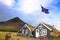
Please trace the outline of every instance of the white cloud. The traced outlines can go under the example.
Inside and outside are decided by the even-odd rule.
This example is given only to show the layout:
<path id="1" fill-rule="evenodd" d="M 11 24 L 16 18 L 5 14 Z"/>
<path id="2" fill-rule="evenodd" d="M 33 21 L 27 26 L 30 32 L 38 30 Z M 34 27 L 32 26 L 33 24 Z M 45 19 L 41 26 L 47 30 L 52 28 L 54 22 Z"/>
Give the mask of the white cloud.
<path id="1" fill-rule="evenodd" d="M 7 6 L 9 6 L 10 7 L 14 5 L 14 0 L 0 0 L 0 2 L 1 2 Z"/>
<path id="2" fill-rule="evenodd" d="M 36 0 L 20 0 L 22 1 L 17 4 L 20 4 L 20 7 L 17 9 L 23 11 L 25 13 L 33 13 L 35 11 L 39 10 L 40 6 L 39 2 Z"/>
<path id="3" fill-rule="evenodd" d="M 45 8 L 46 7 L 54 1 L 52 0 L 21 0 L 17 3 L 19 4 L 17 5 L 21 7 L 16 7 L 16 9 L 20 11 L 20 10 L 25 13 L 30 14 L 31 14 L 36 11 L 41 10 L 41 6 L 42 4 Z M 41 4 L 41 5 L 40 6 L 40 4 Z"/>
<path id="4" fill-rule="evenodd" d="M 30 14 L 41 9 L 41 8 L 40 4 L 44 6 L 45 7 L 46 7 L 54 1 L 55 0 L 18 0 L 17 4 L 15 6 L 20 6 L 15 8 L 17 9 L 15 10 L 21 11 L 25 13 Z M 16 0 L 1 0 L 2 3 L 10 7 L 13 6 L 14 6 L 15 1 Z"/>
<path id="5" fill-rule="evenodd" d="M 57 22 L 55 26 L 55 28 L 58 28 L 56 29 L 60 30 L 60 22 Z"/>

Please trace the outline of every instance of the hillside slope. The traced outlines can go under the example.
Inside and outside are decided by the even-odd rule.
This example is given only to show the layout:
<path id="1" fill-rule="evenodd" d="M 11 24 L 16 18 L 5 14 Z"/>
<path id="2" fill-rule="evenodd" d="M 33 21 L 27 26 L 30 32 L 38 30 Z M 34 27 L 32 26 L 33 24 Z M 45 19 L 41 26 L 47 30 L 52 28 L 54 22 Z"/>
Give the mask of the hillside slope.
<path id="1" fill-rule="evenodd" d="M 9 20 L 5 22 L 0 22 L 0 31 L 13 31 L 11 30 L 16 31 L 26 23 L 24 22 L 19 18 L 17 17 L 14 18 Z"/>

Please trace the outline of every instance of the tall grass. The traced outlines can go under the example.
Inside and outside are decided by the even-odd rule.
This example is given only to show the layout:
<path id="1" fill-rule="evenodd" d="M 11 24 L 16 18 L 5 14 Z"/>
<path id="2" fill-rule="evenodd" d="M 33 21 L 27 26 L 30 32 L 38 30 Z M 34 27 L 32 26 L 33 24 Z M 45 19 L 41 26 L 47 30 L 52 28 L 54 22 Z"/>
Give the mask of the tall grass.
<path id="1" fill-rule="evenodd" d="M 58 37 L 49 37 L 51 38 L 46 38 L 46 40 L 60 40 L 60 38 Z"/>
<path id="2" fill-rule="evenodd" d="M 17 36 L 16 37 L 16 32 L 12 32 L 12 35 L 15 35 L 15 36 L 12 37 L 11 40 L 33 40 L 37 38 L 25 37 L 21 36 Z M 4 39 L 6 32 L 0 32 L 0 40 L 4 40 Z M 60 40 L 60 38 L 58 37 L 51 37 L 49 38 L 44 39 L 46 40 Z"/>
<path id="3" fill-rule="evenodd" d="M 2 38 L 0 38 L 0 40 L 5 40 Z"/>

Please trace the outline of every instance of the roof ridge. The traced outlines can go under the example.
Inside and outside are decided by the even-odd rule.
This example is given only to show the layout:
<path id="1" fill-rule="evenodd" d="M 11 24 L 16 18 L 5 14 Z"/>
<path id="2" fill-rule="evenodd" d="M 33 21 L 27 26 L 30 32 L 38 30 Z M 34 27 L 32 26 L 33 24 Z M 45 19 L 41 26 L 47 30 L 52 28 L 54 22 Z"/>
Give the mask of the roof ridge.
<path id="1" fill-rule="evenodd" d="M 43 23 L 40 24 L 42 24 L 47 28 L 52 31 L 52 29 Z"/>

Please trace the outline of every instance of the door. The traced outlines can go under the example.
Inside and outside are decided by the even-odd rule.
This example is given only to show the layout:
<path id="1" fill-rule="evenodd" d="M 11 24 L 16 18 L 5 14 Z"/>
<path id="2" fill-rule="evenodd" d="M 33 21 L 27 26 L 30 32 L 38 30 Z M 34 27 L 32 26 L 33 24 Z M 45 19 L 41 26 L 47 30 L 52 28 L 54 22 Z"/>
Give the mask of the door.
<path id="1" fill-rule="evenodd" d="M 39 37 L 39 29 L 36 29 L 36 32 L 35 37 Z"/>

